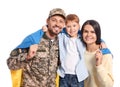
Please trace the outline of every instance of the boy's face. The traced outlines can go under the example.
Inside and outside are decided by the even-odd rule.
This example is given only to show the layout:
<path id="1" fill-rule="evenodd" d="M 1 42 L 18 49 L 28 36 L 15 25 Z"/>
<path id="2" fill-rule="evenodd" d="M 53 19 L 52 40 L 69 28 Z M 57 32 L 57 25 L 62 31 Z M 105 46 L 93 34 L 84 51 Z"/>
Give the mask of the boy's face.
<path id="1" fill-rule="evenodd" d="M 68 21 L 66 25 L 66 30 L 68 34 L 72 37 L 77 37 L 78 33 L 78 31 L 80 28 L 80 27 L 79 23 L 78 23 L 74 21 Z"/>

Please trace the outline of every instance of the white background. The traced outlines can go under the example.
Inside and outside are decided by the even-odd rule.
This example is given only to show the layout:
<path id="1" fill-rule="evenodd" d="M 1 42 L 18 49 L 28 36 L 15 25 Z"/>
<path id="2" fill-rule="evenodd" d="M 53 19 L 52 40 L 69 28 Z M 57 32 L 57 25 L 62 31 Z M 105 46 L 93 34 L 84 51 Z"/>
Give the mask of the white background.
<path id="1" fill-rule="evenodd" d="M 120 8 L 119 4 L 119 0 L 0 0 L 0 46 L 0 86 L 3 87 L 12 87 L 11 84 L 11 78 L 9 70 L 7 66 L 6 61 L 9 56 L 10 51 L 14 48 L 19 44 L 20 44 L 23 39 L 24 38 L 29 34 L 39 29 L 44 25 L 46 24 L 46 18 L 48 17 L 49 11 L 53 8 L 59 7 L 65 10 L 66 14 L 73 13 L 77 14 L 80 18 L 80 24 L 82 25 L 84 21 L 85 21 L 88 19 L 93 19 L 97 20 L 100 24 L 102 29 L 102 37 L 105 41 L 107 45 L 110 49 L 112 52 L 114 56 L 113 61 L 113 72 L 115 81 L 114 86 L 115 87 L 120 87 L 120 68 L 119 70 L 120 65 L 119 60 L 120 62 L 120 51 L 119 47 L 120 43 L 119 39 L 120 35 L 119 31 L 120 29 L 120 17 L 119 8 Z"/>

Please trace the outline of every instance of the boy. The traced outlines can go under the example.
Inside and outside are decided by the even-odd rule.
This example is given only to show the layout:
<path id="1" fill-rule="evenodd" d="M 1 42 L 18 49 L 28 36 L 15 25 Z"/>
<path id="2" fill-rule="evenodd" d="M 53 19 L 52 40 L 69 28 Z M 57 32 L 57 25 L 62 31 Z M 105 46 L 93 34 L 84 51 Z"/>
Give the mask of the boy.
<path id="1" fill-rule="evenodd" d="M 82 43 L 80 34 L 78 34 L 79 28 L 80 30 L 79 17 L 77 15 L 73 14 L 68 14 L 70 15 L 67 15 L 65 23 L 66 25 L 66 29 L 64 29 L 62 33 L 59 34 L 59 45 L 60 55 L 60 59 L 61 65 L 59 66 L 58 73 L 60 76 L 60 87 L 84 87 L 84 83 L 83 81 L 88 77 L 88 73 L 84 62 L 83 53 L 84 48 Z"/>

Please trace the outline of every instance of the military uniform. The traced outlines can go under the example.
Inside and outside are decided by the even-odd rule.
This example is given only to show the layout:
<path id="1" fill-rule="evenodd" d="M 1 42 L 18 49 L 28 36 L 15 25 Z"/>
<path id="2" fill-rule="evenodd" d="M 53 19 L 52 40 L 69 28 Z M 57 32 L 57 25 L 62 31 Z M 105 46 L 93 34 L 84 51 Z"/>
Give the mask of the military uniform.
<path id="1" fill-rule="evenodd" d="M 23 69 L 22 82 L 21 87 L 56 87 L 55 82 L 57 70 L 58 64 L 58 56 L 59 58 L 58 49 L 58 38 L 55 38 L 55 40 L 51 41 L 44 33 L 43 37 L 38 45 L 38 48 L 36 54 L 32 59 L 26 60 L 27 52 L 28 49 L 17 49 L 12 51 L 11 54 L 10 58 L 8 58 L 7 63 L 9 68 L 13 70 L 19 69 L 21 68 Z"/>

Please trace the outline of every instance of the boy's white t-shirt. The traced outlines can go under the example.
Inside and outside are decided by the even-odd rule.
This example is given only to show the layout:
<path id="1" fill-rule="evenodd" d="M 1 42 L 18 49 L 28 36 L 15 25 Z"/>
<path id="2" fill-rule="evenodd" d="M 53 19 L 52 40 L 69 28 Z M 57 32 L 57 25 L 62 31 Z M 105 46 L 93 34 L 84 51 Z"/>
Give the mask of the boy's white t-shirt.
<path id="1" fill-rule="evenodd" d="M 67 47 L 66 52 L 67 50 L 66 54 L 67 52 L 66 56 L 64 64 L 65 62 L 64 66 L 65 64 L 65 69 L 64 69 L 66 74 L 75 74 L 76 63 L 77 64 L 79 60 L 79 54 L 77 50 L 77 47 L 76 42 L 77 38 L 69 38 L 68 43 L 66 49 Z"/>

